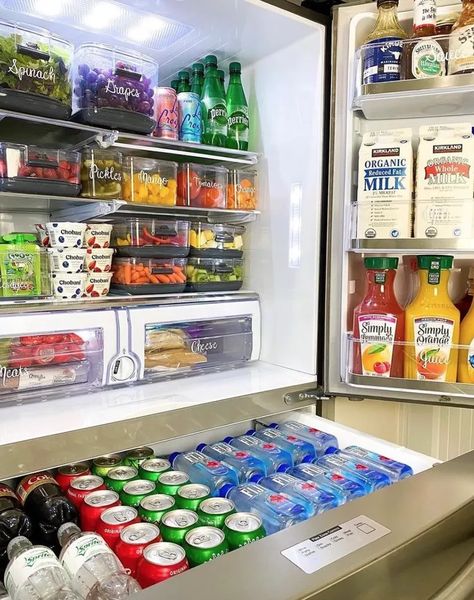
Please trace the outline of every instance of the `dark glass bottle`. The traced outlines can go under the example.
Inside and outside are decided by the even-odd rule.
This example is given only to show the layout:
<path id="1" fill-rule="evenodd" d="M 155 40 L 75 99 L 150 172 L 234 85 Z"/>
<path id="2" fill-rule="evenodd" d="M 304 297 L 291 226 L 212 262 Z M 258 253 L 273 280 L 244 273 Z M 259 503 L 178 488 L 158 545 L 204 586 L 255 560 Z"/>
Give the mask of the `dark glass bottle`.
<path id="1" fill-rule="evenodd" d="M 0 484 L 0 580 L 8 562 L 7 549 L 8 543 L 14 538 L 18 536 L 24 536 L 31 539 L 33 533 L 33 525 L 31 519 L 21 508 L 20 502 L 13 489 L 5 484 Z"/>

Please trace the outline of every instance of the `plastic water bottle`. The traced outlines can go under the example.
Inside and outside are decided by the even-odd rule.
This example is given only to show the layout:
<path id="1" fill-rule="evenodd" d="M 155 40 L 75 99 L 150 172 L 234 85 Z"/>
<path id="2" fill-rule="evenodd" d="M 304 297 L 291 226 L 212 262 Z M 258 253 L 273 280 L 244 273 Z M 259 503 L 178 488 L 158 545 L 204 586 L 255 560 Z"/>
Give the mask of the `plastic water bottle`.
<path id="1" fill-rule="evenodd" d="M 219 496 L 224 485 L 229 484 L 234 486 L 239 484 L 238 472 L 232 467 L 206 455 L 198 451 L 181 453 L 174 453 L 170 455 L 169 459 L 175 469 L 182 471 L 188 474 L 192 482 L 206 485 L 211 489 L 211 493 L 215 496 Z"/>
<path id="2" fill-rule="evenodd" d="M 243 450 L 236 449 L 230 445 L 224 442 L 217 443 L 208 445 L 204 444 L 199 444 L 196 449 L 210 457 L 226 463 L 235 469 L 238 473 L 240 483 L 244 483 L 254 476 L 264 476 L 268 473 L 265 463 L 260 459 Z"/>
<path id="3" fill-rule="evenodd" d="M 12 600 L 80 600 L 80 596 L 73 592 L 72 582 L 68 574 L 55 555 L 53 551 L 45 546 L 35 546 L 25 537 L 19 536 L 12 539 L 8 544 L 7 551 L 10 561 L 5 572 L 5 585 Z"/>
<path id="4" fill-rule="evenodd" d="M 266 465 L 268 475 L 274 472 L 287 472 L 293 465 L 293 461 L 290 453 L 271 442 L 264 441 L 255 437 L 247 435 L 243 435 L 236 438 L 229 437 L 225 438 L 225 442 L 230 444 L 234 447 L 247 452 L 261 459 Z"/>
<path id="5" fill-rule="evenodd" d="M 310 442 L 313 446 L 317 456 L 323 456 L 324 454 L 334 452 L 338 447 L 338 443 L 337 439 L 334 435 L 327 433 L 315 428 L 296 421 L 288 421 L 281 423 L 273 423 L 269 426 L 277 429 L 281 431 L 289 433 L 302 438 Z"/>
<path id="6" fill-rule="evenodd" d="M 345 477 L 338 473 L 328 472 L 326 469 L 314 464 L 302 464 L 296 466 L 289 471 L 290 474 L 302 480 L 315 482 L 329 492 L 336 495 L 341 505 L 349 500 L 366 495 L 366 491 L 363 485 L 351 478 Z"/>
<path id="7" fill-rule="evenodd" d="M 337 454 L 331 454 L 318 459 L 316 464 L 334 473 L 342 475 L 353 479 L 363 485 L 368 494 L 378 489 L 382 488 L 391 484 L 391 480 L 387 475 L 356 458 L 348 455 Z"/>
<path id="8" fill-rule="evenodd" d="M 91 532 L 82 532 L 74 523 L 65 523 L 58 529 L 58 538 L 62 549 L 59 559 L 71 578 L 73 586 L 79 597 L 85 600 L 123 600 L 133 593 L 139 592 L 141 588 L 137 581 L 127 574 L 120 561 L 101 536 Z"/>
<path id="9" fill-rule="evenodd" d="M 313 481 L 303 481 L 287 473 L 277 473 L 261 478 L 257 481 L 261 486 L 279 493 L 286 493 L 302 503 L 308 503 L 314 506 L 315 513 L 317 514 L 336 507 L 340 504 L 336 495 L 328 491 L 324 487 Z"/>
<path id="10" fill-rule="evenodd" d="M 317 458 L 315 450 L 312 444 L 305 440 L 290 433 L 280 431 L 274 428 L 266 428 L 258 431 L 254 429 L 247 431 L 247 435 L 251 435 L 268 442 L 273 443 L 282 448 L 291 454 L 295 465 L 304 462 L 311 462 Z"/>
<path id="11" fill-rule="evenodd" d="M 353 445 L 347 447 L 340 451 L 342 455 L 350 455 L 362 459 L 366 463 L 387 474 L 393 482 L 395 482 L 413 475 L 413 469 L 408 465 L 378 454 L 361 447 Z"/>
<path id="12" fill-rule="evenodd" d="M 264 527 L 268 535 L 310 518 L 315 514 L 314 507 L 308 503 L 304 504 L 284 493 L 277 493 L 267 489 L 258 484 L 252 483 L 247 483 L 229 489 L 225 495 L 232 500 L 236 506 L 238 511 L 256 513 L 262 518 Z"/>

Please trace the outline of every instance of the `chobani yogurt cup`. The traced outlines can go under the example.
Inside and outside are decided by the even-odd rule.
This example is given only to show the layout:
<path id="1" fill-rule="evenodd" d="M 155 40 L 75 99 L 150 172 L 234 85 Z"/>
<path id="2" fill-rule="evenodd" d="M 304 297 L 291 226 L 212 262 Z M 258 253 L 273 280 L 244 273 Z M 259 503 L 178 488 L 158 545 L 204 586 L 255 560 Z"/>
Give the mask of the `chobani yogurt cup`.
<path id="1" fill-rule="evenodd" d="M 112 232 L 113 225 L 109 224 L 96 223 L 90 223 L 86 225 L 85 236 L 85 242 L 86 246 L 93 248 L 108 248 L 110 245 L 111 230 Z"/>
<path id="2" fill-rule="evenodd" d="M 48 248 L 47 250 L 49 261 L 51 271 L 73 273 L 78 273 L 83 272 L 86 254 L 86 249 L 80 248 Z"/>
<path id="3" fill-rule="evenodd" d="M 49 238 L 49 245 L 52 247 L 57 247 L 78 248 L 82 247 L 84 240 L 84 235 L 86 227 L 86 223 L 66 222 L 52 222 L 45 224 L 46 231 Z"/>
<path id="4" fill-rule="evenodd" d="M 43 224 L 36 224 L 35 226 L 37 233 L 38 239 L 40 246 L 47 247 L 50 245 L 48 232 L 46 230 L 46 226 Z"/>
<path id="5" fill-rule="evenodd" d="M 85 295 L 89 297 L 97 297 L 106 296 L 109 292 L 112 275 L 112 273 L 88 273 L 85 288 Z"/>
<path id="6" fill-rule="evenodd" d="M 55 297 L 65 299 L 79 298 L 83 295 L 86 283 L 87 273 L 78 273 L 72 274 L 61 272 L 54 272 L 51 276 L 53 291 Z"/>
<path id="7" fill-rule="evenodd" d="M 87 248 L 86 253 L 86 257 L 85 259 L 87 271 L 99 273 L 104 272 L 108 272 L 111 270 L 112 260 L 114 250 L 110 248 Z"/>

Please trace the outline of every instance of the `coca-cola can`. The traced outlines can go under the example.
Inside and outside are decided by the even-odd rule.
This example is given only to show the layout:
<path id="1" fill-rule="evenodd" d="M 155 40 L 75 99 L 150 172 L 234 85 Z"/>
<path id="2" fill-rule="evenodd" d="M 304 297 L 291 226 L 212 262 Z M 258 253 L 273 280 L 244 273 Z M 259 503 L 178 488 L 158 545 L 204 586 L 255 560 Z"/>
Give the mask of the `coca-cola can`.
<path id="1" fill-rule="evenodd" d="M 115 492 L 111 490 L 100 490 L 89 493 L 85 498 L 80 508 L 80 515 L 81 527 L 83 531 L 96 531 L 99 520 L 102 513 L 109 508 L 120 505 L 119 495 Z"/>
<path id="2" fill-rule="evenodd" d="M 153 134 L 155 137 L 173 140 L 178 140 L 178 108 L 176 91 L 172 88 L 164 87 L 159 87 L 155 89 L 154 100 L 154 117 L 157 124 Z"/>
<path id="3" fill-rule="evenodd" d="M 162 541 L 160 530 L 156 525 L 149 523 L 136 523 L 126 527 L 121 531 L 119 540 L 116 544 L 114 550 L 127 572 L 135 578 L 138 561 L 142 555 L 145 548 L 149 545 L 153 543 Z"/>
<path id="4" fill-rule="evenodd" d="M 139 559 L 137 567 L 136 577 L 142 588 L 146 588 L 179 574 L 189 569 L 189 564 L 184 549 L 180 546 L 176 544 L 168 542 L 160 542 L 151 544 L 144 549 L 143 556 Z"/>
<path id="5" fill-rule="evenodd" d="M 100 516 L 97 526 L 96 532 L 103 537 L 112 550 L 118 541 L 122 530 L 129 525 L 141 522 L 137 511 L 134 507 L 120 506 L 114 506 L 114 507 L 106 509 Z"/>
<path id="6" fill-rule="evenodd" d="M 67 492 L 70 485 L 73 480 L 80 476 L 90 475 L 91 473 L 87 464 L 85 463 L 78 463 L 76 464 L 66 465 L 59 467 L 55 478 L 60 488 L 63 493 Z"/>
<path id="7" fill-rule="evenodd" d="M 105 490 L 106 488 L 104 481 L 101 477 L 93 475 L 85 475 L 74 478 L 67 489 L 66 496 L 78 510 L 83 503 L 86 496 L 92 492 L 96 491 Z"/>

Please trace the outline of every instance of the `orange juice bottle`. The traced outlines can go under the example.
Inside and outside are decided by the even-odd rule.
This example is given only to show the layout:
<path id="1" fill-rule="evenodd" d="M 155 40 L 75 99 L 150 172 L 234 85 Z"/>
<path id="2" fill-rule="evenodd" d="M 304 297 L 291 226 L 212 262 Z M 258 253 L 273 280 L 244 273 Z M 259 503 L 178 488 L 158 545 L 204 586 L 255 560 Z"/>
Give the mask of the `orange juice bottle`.
<path id="1" fill-rule="evenodd" d="M 462 383 L 474 383 L 474 270 L 471 266 L 469 273 L 469 288 L 468 293 L 471 300 L 471 305 L 469 310 L 461 322 L 460 337 L 459 345 L 466 347 L 459 350 L 458 369 L 458 381 Z"/>
<path id="2" fill-rule="evenodd" d="M 455 382 L 457 373 L 458 351 L 456 347 L 459 343 L 460 313 L 451 300 L 448 293 L 448 283 L 453 262 L 453 256 L 419 256 L 417 260 L 420 283 L 420 287 L 416 296 L 406 309 L 405 318 L 405 339 L 406 343 L 404 367 L 405 377 L 410 379 L 446 382 Z"/>

